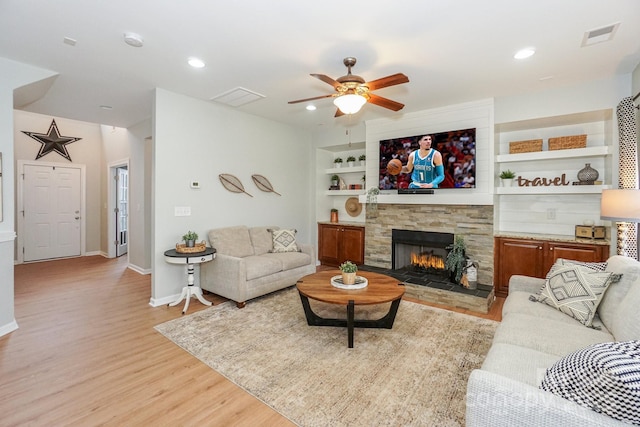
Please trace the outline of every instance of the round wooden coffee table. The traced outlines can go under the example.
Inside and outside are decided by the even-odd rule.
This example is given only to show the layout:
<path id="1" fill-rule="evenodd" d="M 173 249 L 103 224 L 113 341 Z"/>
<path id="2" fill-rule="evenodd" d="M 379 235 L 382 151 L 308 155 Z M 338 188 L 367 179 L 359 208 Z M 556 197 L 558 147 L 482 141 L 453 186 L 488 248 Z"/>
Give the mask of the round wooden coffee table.
<path id="1" fill-rule="evenodd" d="M 332 326 L 347 327 L 348 333 L 348 347 L 353 349 L 353 335 L 355 327 L 364 328 L 382 328 L 391 329 L 402 297 L 405 291 L 404 287 L 398 280 L 383 274 L 359 271 L 358 275 L 367 279 L 368 286 L 361 289 L 349 290 L 337 288 L 331 285 L 330 281 L 333 276 L 340 275 L 340 270 L 328 270 L 302 277 L 296 284 L 307 320 L 309 326 Z M 309 303 L 309 299 L 346 306 L 347 310 L 347 319 L 332 319 L 322 318 L 312 311 Z M 390 310 L 386 315 L 377 320 L 354 320 L 356 305 L 370 305 L 391 302 Z"/>

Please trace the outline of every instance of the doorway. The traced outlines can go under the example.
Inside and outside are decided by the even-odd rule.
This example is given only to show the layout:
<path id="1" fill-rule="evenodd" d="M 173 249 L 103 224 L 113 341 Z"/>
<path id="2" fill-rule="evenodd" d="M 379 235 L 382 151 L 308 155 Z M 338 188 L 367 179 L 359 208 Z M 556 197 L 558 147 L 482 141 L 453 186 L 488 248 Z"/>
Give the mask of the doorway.
<path id="1" fill-rule="evenodd" d="M 84 209 L 84 165 L 61 164 L 40 162 L 34 163 L 20 161 L 18 165 L 18 170 L 21 177 L 18 181 L 18 210 L 17 214 L 18 224 L 18 262 L 27 262 L 78 256 L 82 255 L 85 222 L 83 217 Z"/>
<path id="2" fill-rule="evenodd" d="M 108 258 L 118 257 L 128 254 L 129 228 L 129 159 L 124 159 L 114 162 L 110 162 L 108 170 L 109 175 L 108 204 L 108 243 Z"/>

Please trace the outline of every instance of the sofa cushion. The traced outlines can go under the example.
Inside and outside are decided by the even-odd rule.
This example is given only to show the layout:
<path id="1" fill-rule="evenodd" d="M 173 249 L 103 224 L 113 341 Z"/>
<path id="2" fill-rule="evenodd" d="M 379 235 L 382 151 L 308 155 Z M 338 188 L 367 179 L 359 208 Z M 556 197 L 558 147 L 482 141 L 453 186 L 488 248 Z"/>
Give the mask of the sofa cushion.
<path id="1" fill-rule="evenodd" d="M 489 350 L 482 365 L 482 369 L 521 382 L 525 383 L 534 387 L 538 387 L 544 377 L 546 370 L 559 360 L 561 356 L 559 356 L 520 346 L 503 343 L 494 343 Z"/>
<path id="2" fill-rule="evenodd" d="M 296 240 L 296 236 L 297 230 L 293 229 L 278 229 L 276 230 L 272 229 L 271 232 L 273 244 L 273 248 L 270 252 L 276 253 L 291 252 L 299 252 L 300 250 L 297 245 Z"/>
<path id="3" fill-rule="evenodd" d="M 301 252 L 289 252 L 285 253 L 270 253 L 262 255 L 265 257 L 270 257 L 276 260 L 281 263 L 282 270 L 288 270 L 300 267 L 311 264 L 312 260 L 309 254 Z"/>
<path id="4" fill-rule="evenodd" d="M 593 345 L 570 354 L 561 359 L 548 369 L 542 382 L 540 388 L 572 401 L 583 406 L 625 422 L 640 425 L 640 358 L 640 341 L 629 341 L 625 342 L 610 342 Z"/>
<path id="5" fill-rule="evenodd" d="M 532 302 L 529 298 L 531 294 L 527 292 L 511 292 L 510 289 L 508 298 L 505 300 L 502 311 L 503 320 L 512 313 L 526 314 L 540 318 L 544 318 L 570 324 L 575 324 L 575 321 L 562 312 L 545 304 L 540 304 L 536 302 Z M 604 326 L 597 315 L 593 318 L 592 326 L 596 328 L 601 328 Z"/>
<path id="6" fill-rule="evenodd" d="M 571 352 L 592 344 L 614 340 L 613 335 L 604 330 L 597 330 L 586 327 L 567 316 L 563 316 L 563 320 L 551 319 L 528 314 L 510 313 L 497 327 L 493 343 L 504 343 L 516 345 L 555 355 L 562 357 Z"/>
<path id="7" fill-rule="evenodd" d="M 577 264 L 558 259 L 549 272 L 544 286 L 534 299 L 557 309 L 587 326 L 591 326 L 598 306 L 607 288 L 611 283 L 612 273 L 599 271 Z"/>
<path id="8" fill-rule="evenodd" d="M 216 249 L 218 253 L 236 257 L 244 257 L 254 255 L 254 252 L 247 226 L 234 226 L 230 227 L 209 230 L 209 240 L 212 247 Z"/>
<path id="9" fill-rule="evenodd" d="M 273 244 L 272 235 L 270 230 L 275 230 L 280 227 L 274 226 L 264 226 L 262 227 L 250 227 L 249 232 L 255 255 L 261 255 L 270 252 L 273 248 Z"/>
<path id="10" fill-rule="evenodd" d="M 636 292 L 640 292 L 640 281 L 640 262 L 625 256 L 616 255 L 609 258 L 607 262 L 607 270 L 622 275 L 619 281 L 610 285 L 602 299 L 601 303 L 598 308 L 599 315 L 606 327 L 611 330 L 617 340 L 621 340 L 613 327 L 614 321 L 620 327 L 627 319 L 621 318 L 620 307 L 625 299 L 628 292 L 633 288 Z M 637 337 L 627 339 L 638 339 Z"/>
<path id="11" fill-rule="evenodd" d="M 259 256 L 253 256 L 245 257 L 244 259 L 246 271 L 246 279 L 251 280 L 277 273 L 283 270 L 281 262 L 276 259 L 273 259 L 263 255 Z"/>

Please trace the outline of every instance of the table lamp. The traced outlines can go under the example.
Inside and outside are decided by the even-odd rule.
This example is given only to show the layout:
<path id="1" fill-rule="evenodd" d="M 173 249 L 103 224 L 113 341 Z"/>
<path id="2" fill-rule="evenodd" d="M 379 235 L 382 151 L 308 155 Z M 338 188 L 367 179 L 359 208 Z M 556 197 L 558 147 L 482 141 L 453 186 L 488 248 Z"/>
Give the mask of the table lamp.
<path id="1" fill-rule="evenodd" d="M 617 254 L 632 257 L 637 259 L 637 233 L 633 232 L 638 229 L 636 223 L 640 222 L 640 190 L 636 189 L 614 189 L 610 190 L 603 190 L 601 201 L 601 220 L 608 220 L 618 222 L 617 243 Z"/>

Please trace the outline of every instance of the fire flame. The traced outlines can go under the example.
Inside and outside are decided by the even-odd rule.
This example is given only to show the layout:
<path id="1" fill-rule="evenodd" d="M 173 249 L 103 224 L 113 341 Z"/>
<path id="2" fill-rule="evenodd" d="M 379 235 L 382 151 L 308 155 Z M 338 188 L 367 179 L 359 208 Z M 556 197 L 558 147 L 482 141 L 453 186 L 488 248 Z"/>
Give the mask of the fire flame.
<path id="1" fill-rule="evenodd" d="M 419 254 L 411 253 L 411 263 L 412 265 L 421 267 L 425 269 L 431 268 L 441 270 L 445 270 L 445 263 L 442 257 L 431 253 L 425 253 Z"/>

